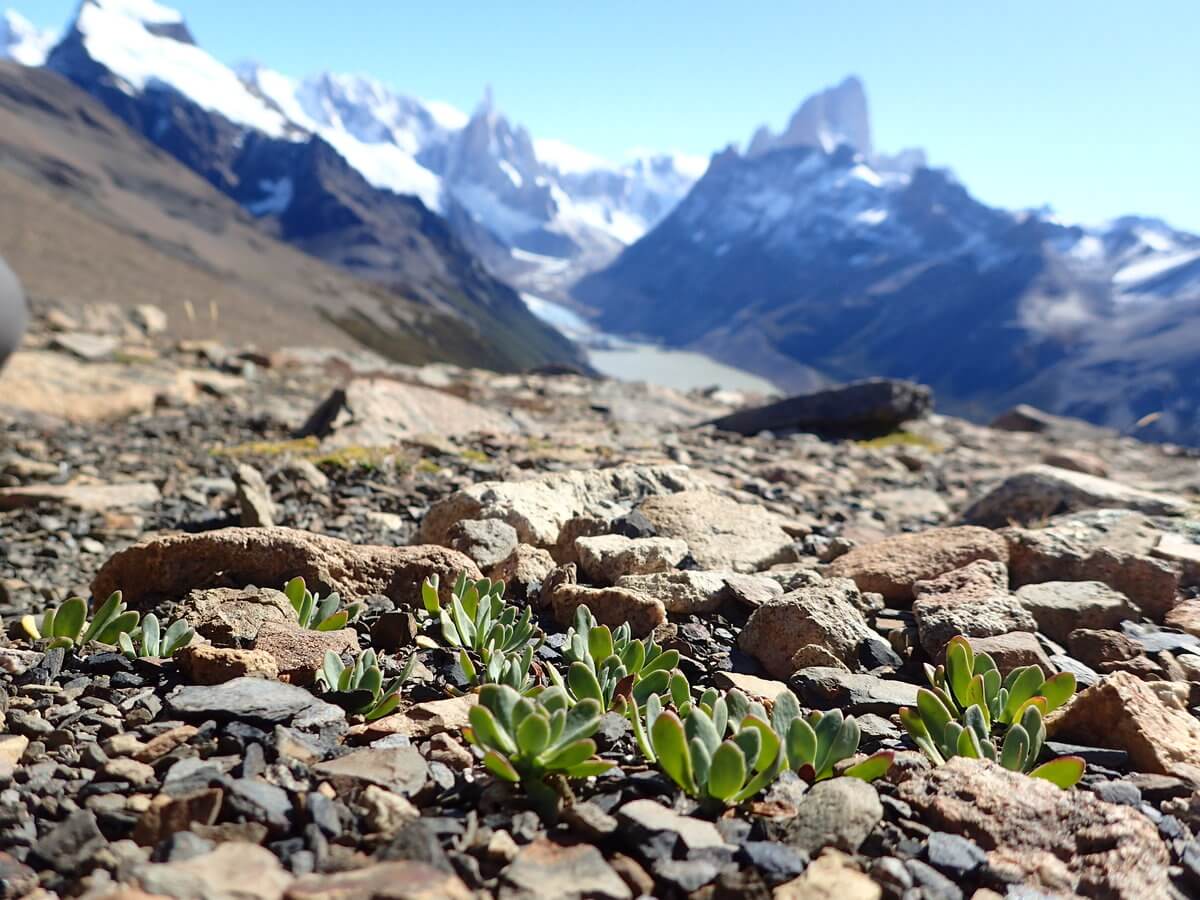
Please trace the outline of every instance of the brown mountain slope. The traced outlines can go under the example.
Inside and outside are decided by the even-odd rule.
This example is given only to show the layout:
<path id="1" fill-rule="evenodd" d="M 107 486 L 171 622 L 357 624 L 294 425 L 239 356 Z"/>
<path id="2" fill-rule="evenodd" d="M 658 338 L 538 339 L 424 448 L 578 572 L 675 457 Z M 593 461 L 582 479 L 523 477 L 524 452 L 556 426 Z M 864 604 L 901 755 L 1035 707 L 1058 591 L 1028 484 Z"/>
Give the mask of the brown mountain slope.
<path id="1" fill-rule="evenodd" d="M 363 333 L 386 329 L 387 343 L 372 341 L 374 348 L 404 362 L 485 360 L 486 338 L 451 313 L 407 298 L 392 288 L 365 281 L 311 257 L 265 233 L 243 209 L 196 174 L 131 131 L 92 98 L 56 74 L 0 62 L 0 253 L 20 275 L 32 300 L 67 307 L 93 302 L 156 303 L 168 313 L 174 334 L 189 337 L 252 337 L 264 349 L 293 343 L 351 346 L 354 339 L 334 322 L 355 322 Z M 486 360 L 498 368 L 517 368 L 544 360 L 513 356 Z"/>

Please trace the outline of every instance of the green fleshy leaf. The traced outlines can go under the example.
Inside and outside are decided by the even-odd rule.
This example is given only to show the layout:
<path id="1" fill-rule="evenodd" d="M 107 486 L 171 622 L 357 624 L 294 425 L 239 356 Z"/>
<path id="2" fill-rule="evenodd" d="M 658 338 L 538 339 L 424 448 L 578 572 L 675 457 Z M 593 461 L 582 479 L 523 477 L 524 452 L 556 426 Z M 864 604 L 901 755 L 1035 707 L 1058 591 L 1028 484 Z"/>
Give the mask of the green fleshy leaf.
<path id="1" fill-rule="evenodd" d="M 791 691 L 787 690 L 782 692 L 775 698 L 770 720 L 773 730 L 779 735 L 783 736 L 788 734 L 792 722 L 802 717 L 801 710 L 797 699 Z"/>
<path id="2" fill-rule="evenodd" d="M 482 705 L 476 705 L 471 708 L 468 714 L 473 742 L 483 747 L 495 749 L 505 754 L 515 754 L 517 750 L 517 745 L 511 736 L 500 726 L 491 710 Z"/>
<path id="3" fill-rule="evenodd" d="M 525 717 L 518 727 L 517 732 L 517 743 L 522 755 L 536 756 L 548 747 L 550 737 L 550 727 L 549 716 L 544 713 L 536 712 Z"/>
<path id="4" fill-rule="evenodd" d="M 998 762 L 1005 769 L 1019 772 L 1024 770 L 1030 747 L 1029 735 L 1021 725 L 1015 725 L 1010 727 L 1005 736 Z"/>
<path id="5" fill-rule="evenodd" d="M 721 742 L 721 736 L 712 720 L 704 710 L 695 707 L 684 722 L 685 732 L 689 739 L 696 738 L 702 743 L 710 756 L 714 753 Z"/>
<path id="6" fill-rule="evenodd" d="M 483 762 L 486 768 L 501 779 L 513 783 L 519 783 L 520 775 L 507 758 L 496 751 L 490 749 L 484 755 Z"/>
<path id="7" fill-rule="evenodd" d="M 556 751 L 544 760 L 543 764 L 547 770 L 552 771 L 569 769 L 590 759 L 596 753 L 596 745 L 593 739 L 584 739 L 572 743 Z"/>
<path id="8" fill-rule="evenodd" d="M 74 640 L 78 638 L 82 631 L 87 611 L 86 601 L 78 597 L 73 597 L 64 602 L 55 614 L 53 626 L 53 638 L 65 637 Z"/>
<path id="9" fill-rule="evenodd" d="M 20 619 L 21 627 L 27 636 L 33 640 L 41 640 L 43 636 L 41 630 L 38 626 L 36 618 L 32 615 L 27 614 Z"/>
<path id="10" fill-rule="evenodd" d="M 1047 762 L 1033 769 L 1029 774 L 1032 777 L 1044 779 L 1064 789 L 1071 789 L 1082 777 L 1086 768 L 1085 761 L 1079 756 L 1064 756 Z"/>
<path id="11" fill-rule="evenodd" d="M 306 585 L 305 580 L 298 576 L 288 581 L 284 588 L 284 592 L 295 610 L 299 613 L 306 594 Z"/>
<path id="12" fill-rule="evenodd" d="M 85 643 L 96 639 L 97 635 L 122 611 L 122 591 L 114 591 L 99 608 L 81 638 L 81 642 Z"/>
<path id="13" fill-rule="evenodd" d="M 566 719 L 562 733 L 555 742 L 556 747 L 565 746 L 583 738 L 587 738 L 594 734 L 599 726 L 603 711 L 599 703 L 592 699 L 585 699 L 576 704 L 567 711 Z"/>
<path id="14" fill-rule="evenodd" d="M 346 611 L 342 610 L 322 620 L 315 626 L 315 630 L 322 632 L 327 632 L 336 631 L 346 627 L 348 620 L 348 615 Z"/>
<path id="15" fill-rule="evenodd" d="M 936 765 L 940 765 L 945 762 L 945 758 L 939 748 L 938 741 L 934 740 L 920 714 L 915 710 L 903 706 L 899 711 L 899 716 L 904 727 L 916 746 Z"/>
<path id="16" fill-rule="evenodd" d="M 584 662 L 573 662 L 568 669 L 567 681 L 573 695 L 578 699 L 592 699 L 604 706 L 604 694 L 594 672 Z"/>
<path id="17" fill-rule="evenodd" d="M 793 719 L 786 735 L 786 743 L 788 763 L 793 770 L 799 769 L 804 764 L 814 764 L 817 748 L 817 737 L 810 724 L 802 718 Z"/>
<path id="18" fill-rule="evenodd" d="M 1071 672 L 1062 672 L 1044 681 L 1040 691 L 1041 695 L 1046 698 L 1046 713 L 1051 712 L 1065 704 L 1073 695 L 1076 689 L 1076 678 Z"/>
<path id="19" fill-rule="evenodd" d="M 925 689 L 919 689 L 917 696 L 917 709 L 930 734 L 934 736 L 941 735 L 953 718 L 950 712 L 934 693 Z"/>
<path id="20" fill-rule="evenodd" d="M 386 696 L 366 713 L 365 718 L 368 721 L 374 721 L 390 714 L 398 707 L 400 700 L 399 694 L 395 693 L 391 693 Z"/>
<path id="21" fill-rule="evenodd" d="M 142 639 L 147 657 L 160 657 L 160 642 L 161 634 L 159 621 L 155 613 L 148 613 L 142 621 Z"/>
<path id="22" fill-rule="evenodd" d="M 1003 721 L 1008 722 L 1019 721 L 1021 709 L 1029 700 L 1035 696 L 1044 682 L 1044 677 L 1040 669 L 1036 666 L 1028 666 L 1017 669 L 1010 673 L 1009 698 L 1003 714 Z"/>
<path id="23" fill-rule="evenodd" d="M 960 636 L 952 639 L 947 646 L 945 670 L 951 694 L 960 708 L 964 708 L 972 702 L 969 691 L 974 669 L 974 653 L 968 641 Z"/>
<path id="24" fill-rule="evenodd" d="M 128 633 L 121 633 L 118 637 L 118 646 L 127 658 L 137 658 L 137 651 Z"/>
<path id="25" fill-rule="evenodd" d="M 654 722 L 651 731 L 652 743 L 661 768 L 674 782 L 686 792 L 693 795 L 697 792 L 692 776 L 690 756 L 683 724 L 672 711 L 663 711 Z"/>
<path id="26" fill-rule="evenodd" d="M 426 612 L 431 616 L 436 616 L 440 610 L 439 589 L 439 577 L 436 573 L 427 577 L 422 584 L 421 593 L 423 606 Z"/>
<path id="27" fill-rule="evenodd" d="M 123 632 L 131 632 L 137 627 L 140 617 L 139 613 L 131 610 L 117 616 L 96 636 L 95 640 L 102 644 L 115 645 L 119 634 Z"/>
<path id="28" fill-rule="evenodd" d="M 746 752 L 746 759 L 749 766 L 756 771 L 761 771 L 769 768 L 779 755 L 781 748 L 781 740 L 764 718 L 752 715 L 743 720 L 741 727 L 741 732 L 756 731 L 759 737 L 758 751 L 756 756 Z M 737 741 L 737 735 L 733 740 Z"/>
<path id="29" fill-rule="evenodd" d="M 733 741 L 723 741 L 713 753 L 709 768 L 707 789 L 710 796 L 725 803 L 734 797 L 744 785 L 747 773 L 746 759 L 739 747 Z"/>
<path id="30" fill-rule="evenodd" d="M 844 776 L 858 778 L 868 782 L 873 781 L 885 775 L 890 768 L 894 760 L 894 751 L 881 751 L 874 754 L 863 761 L 845 770 Z"/>

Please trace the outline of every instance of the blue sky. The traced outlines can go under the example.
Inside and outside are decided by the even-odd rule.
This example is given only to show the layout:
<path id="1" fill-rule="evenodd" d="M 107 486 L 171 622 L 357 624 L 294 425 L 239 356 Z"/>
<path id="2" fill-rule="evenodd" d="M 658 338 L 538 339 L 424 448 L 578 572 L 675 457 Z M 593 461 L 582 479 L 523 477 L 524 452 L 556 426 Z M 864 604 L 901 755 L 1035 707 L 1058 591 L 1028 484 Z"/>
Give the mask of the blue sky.
<path id="1" fill-rule="evenodd" d="M 540 137 L 558 138 L 618 161 L 632 147 L 653 147 L 706 155 L 732 141 L 744 142 L 760 122 L 780 128 L 803 97 L 854 72 L 865 80 L 877 147 L 890 152 L 905 146 L 925 146 L 934 164 L 950 166 L 977 197 L 1008 208 L 1049 204 L 1068 220 L 1095 221 L 1129 212 L 1161 216 L 1177 226 L 1200 230 L 1200 5 L 1196 0 L 1000 2 L 816 2 L 613 0 L 599 3 L 539 0 L 415 3 L 408 0 L 164 0 L 185 12 L 199 43 L 227 62 L 251 57 L 295 77 L 319 69 L 370 73 L 401 91 L 450 102 L 469 111 L 491 82 L 499 108 Z M 60 25 L 70 17 L 76 0 L 3 0 L 41 25 Z"/>

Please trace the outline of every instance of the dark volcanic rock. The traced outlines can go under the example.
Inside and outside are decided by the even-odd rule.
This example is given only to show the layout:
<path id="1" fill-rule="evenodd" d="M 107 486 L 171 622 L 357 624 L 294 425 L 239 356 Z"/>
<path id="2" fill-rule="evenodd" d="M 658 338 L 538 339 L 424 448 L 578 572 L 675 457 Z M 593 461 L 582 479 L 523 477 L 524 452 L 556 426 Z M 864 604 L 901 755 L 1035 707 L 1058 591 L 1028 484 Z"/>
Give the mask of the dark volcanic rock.
<path id="1" fill-rule="evenodd" d="M 167 697 L 168 706 L 179 715 L 194 718 L 213 718 L 246 719 L 271 723 L 284 723 L 301 715 L 311 722 L 332 722 L 344 717 L 344 712 L 338 707 L 320 700 L 308 691 L 296 686 L 252 677 L 241 677 L 220 685 L 210 686 L 183 686 Z"/>
<path id="2" fill-rule="evenodd" d="M 933 408 L 933 392 L 926 386 L 900 380 L 869 379 L 822 391 L 793 397 L 765 406 L 736 412 L 711 421 L 718 429 L 751 436 L 763 431 L 781 432 L 802 431 L 837 437 L 869 437 L 890 433 L 905 422 L 922 417 Z"/>

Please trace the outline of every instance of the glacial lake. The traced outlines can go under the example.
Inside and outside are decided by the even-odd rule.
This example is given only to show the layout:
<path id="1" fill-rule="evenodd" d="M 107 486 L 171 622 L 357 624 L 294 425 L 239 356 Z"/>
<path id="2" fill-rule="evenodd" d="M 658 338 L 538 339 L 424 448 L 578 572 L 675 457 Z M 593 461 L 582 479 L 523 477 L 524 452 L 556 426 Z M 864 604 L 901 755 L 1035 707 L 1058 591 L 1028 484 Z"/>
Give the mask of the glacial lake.
<path id="1" fill-rule="evenodd" d="M 592 366 L 602 374 L 622 380 L 652 383 L 684 391 L 715 386 L 725 389 L 759 393 L 772 393 L 778 391 L 768 380 L 717 361 L 701 353 L 662 347 L 654 344 L 634 341 L 596 331 L 583 317 L 567 307 L 524 292 L 522 298 L 533 313 L 562 332 L 583 347 Z"/>

